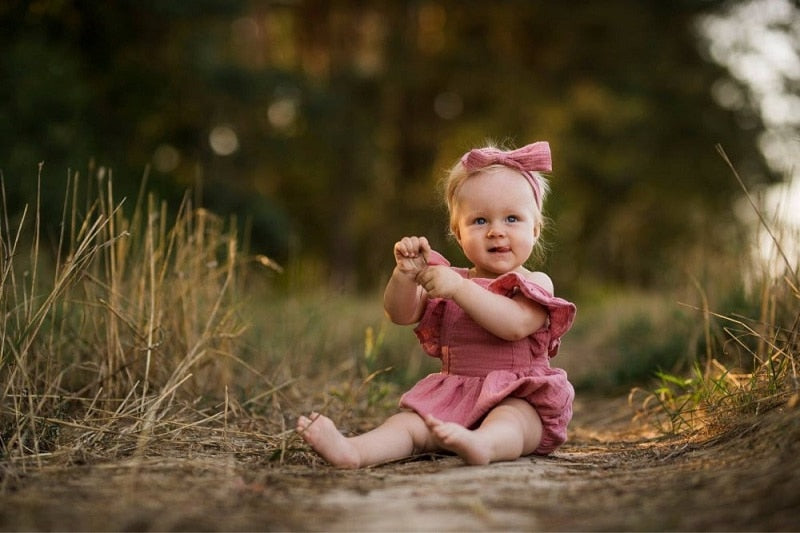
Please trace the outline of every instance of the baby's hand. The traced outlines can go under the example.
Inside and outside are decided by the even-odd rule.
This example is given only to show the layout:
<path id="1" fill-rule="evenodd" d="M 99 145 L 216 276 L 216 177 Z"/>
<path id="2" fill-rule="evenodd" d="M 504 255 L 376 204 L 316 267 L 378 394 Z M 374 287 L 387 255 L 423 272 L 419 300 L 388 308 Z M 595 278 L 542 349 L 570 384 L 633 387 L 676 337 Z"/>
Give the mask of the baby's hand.
<path id="1" fill-rule="evenodd" d="M 409 236 L 411 237 L 404 237 L 394 245 L 394 251 L 395 259 L 399 271 L 413 278 L 415 278 L 427 265 L 427 258 L 431 251 L 431 248 L 426 237 Z"/>
<path id="2" fill-rule="evenodd" d="M 417 283 L 425 289 L 430 297 L 439 298 L 452 298 L 465 280 L 460 274 L 445 266 L 430 266 L 423 269 L 417 276 Z"/>

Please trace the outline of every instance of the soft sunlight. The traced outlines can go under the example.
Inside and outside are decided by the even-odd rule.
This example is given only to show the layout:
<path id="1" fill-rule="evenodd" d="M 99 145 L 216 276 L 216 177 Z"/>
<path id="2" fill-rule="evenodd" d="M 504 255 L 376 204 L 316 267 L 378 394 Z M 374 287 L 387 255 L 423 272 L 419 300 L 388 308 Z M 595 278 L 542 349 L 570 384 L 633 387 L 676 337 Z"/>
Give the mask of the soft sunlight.
<path id="1" fill-rule="evenodd" d="M 209 135 L 209 144 L 215 154 L 222 156 L 228 156 L 238 151 L 239 147 L 239 140 L 235 130 L 230 125 L 218 125 L 213 128 Z"/>
<path id="2" fill-rule="evenodd" d="M 781 277 L 786 271 L 786 267 L 795 272 L 797 271 L 800 254 L 800 192 L 800 179 L 796 173 L 789 182 L 771 187 L 767 190 L 763 198 L 764 210 L 772 220 L 767 220 L 773 235 L 769 234 L 765 228 L 761 227 L 758 236 L 758 245 L 767 270 L 772 276 Z"/>
<path id="3" fill-rule="evenodd" d="M 797 93 L 797 85 L 800 80 L 800 10 L 791 0 L 752 0 L 734 4 L 724 13 L 703 17 L 698 24 L 699 33 L 706 42 L 709 54 L 716 62 L 725 67 L 746 94 L 736 97 L 733 86 L 724 83 L 716 87 L 714 95 L 720 105 L 738 110 L 750 106 L 763 120 L 766 132 L 762 137 L 760 146 L 771 167 L 778 172 L 786 172 L 798 167 L 800 159 L 800 97 Z"/>
<path id="4" fill-rule="evenodd" d="M 768 188 L 761 196 L 765 216 L 780 242 L 786 259 L 796 268 L 798 251 L 793 244 L 800 227 L 800 99 L 797 89 L 800 79 L 800 8 L 791 0 L 751 0 L 734 4 L 728 9 L 718 14 L 703 17 L 698 24 L 699 34 L 706 42 L 708 52 L 715 61 L 726 68 L 734 81 L 720 80 L 712 89 L 712 95 L 721 106 L 738 111 L 755 111 L 763 122 L 764 131 L 759 138 L 759 147 L 767 162 L 774 171 L 784 176 L 785 182 Z M 771 237 L 765 233 L 758 239 L 762 257 L 772 264 L 778 252 Z M 785 259 L 779 258 L 782 265 Z"/>

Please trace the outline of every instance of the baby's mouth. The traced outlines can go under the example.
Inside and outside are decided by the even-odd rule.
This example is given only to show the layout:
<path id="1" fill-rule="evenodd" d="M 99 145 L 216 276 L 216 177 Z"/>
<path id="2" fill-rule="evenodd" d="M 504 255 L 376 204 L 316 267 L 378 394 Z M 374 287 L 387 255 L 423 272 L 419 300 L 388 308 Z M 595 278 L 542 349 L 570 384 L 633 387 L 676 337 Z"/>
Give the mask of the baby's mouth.
<path id="1" fill-rule="evenodd" d="M 490 254 L 491 253 L 505 253 L 511 251 L 510 247 L 493 247 L 489 249 Z"/>

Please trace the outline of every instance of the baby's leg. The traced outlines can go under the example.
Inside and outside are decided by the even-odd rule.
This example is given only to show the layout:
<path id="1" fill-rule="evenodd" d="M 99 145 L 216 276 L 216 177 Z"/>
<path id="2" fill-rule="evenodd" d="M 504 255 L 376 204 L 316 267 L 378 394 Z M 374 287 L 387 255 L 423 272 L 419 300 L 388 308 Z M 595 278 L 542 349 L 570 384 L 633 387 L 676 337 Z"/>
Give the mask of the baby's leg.
<path id="1" fill-rule="evenodd" d="M 435 449 L 426 424 L 420 416 L 411 412 L 403 412 L 390 417 L 380 426 L 364 434 L 348 438 L 341 434 L 330 419 L 317 413 L 313 413 L 308 417 L 299 417 L 297 424 L 297 430 L 308 444 L 325 459 L 334 466 L 341 468 L 358 468 L 410 456 L 414 454 Z"/>
<path id="2" fill-rule="evenodd" d="M 443 422 L 430 415 L 425 419 L 430 430 L 435 444 L 457 454 L 468 464 L 481 465 L 496 461 L 513 460 L 533 452 L 539 445 L 542 435 L 542 424 L 537 412 L 529 403 L 517 398 L 508 398 L 492 410 L 476 430 L 470 430 L 456 423 Z"/>

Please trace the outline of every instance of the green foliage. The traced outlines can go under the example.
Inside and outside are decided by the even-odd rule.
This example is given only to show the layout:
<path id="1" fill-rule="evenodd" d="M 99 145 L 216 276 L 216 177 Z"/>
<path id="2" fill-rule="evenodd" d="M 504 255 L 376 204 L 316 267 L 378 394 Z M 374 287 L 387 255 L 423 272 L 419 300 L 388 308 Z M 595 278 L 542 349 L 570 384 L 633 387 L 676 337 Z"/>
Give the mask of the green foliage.
<path id="1" fill-rule="evenodd" d="M 313 261 L 321 267 L 320 280 L 372 288 L 391 265 L 390 243 L 403 234 L 427 234 L 440 249 L 446 245 L 446 225 L 434 191 L 437 178 L 464 150 L 489 138 L 519 144 L 542 138 L 552 141 L 555 156 L 554 193 L 548 208 L 553 222 L 553 276 L 560 287 L 584 280 L 670 286 L 680 276 L 694 250 L 723 251 L 739 244 L 729 204 L 737 192 L 712 150 L 720 142 L 749 166 L 753 180 L 769 180 L 754 146 L 758 129 L 740 129 L 734 114 L 713 104 L 708 88 L 722 73 L 702 57 L 692 30 L 693 19 L 715 4 L 626 0 L 598 4 L 515 1 L 492 4 L 444 0 L 429 2 L 179 2 L 39 2 L 15 0 L 0 6 L 2 61 L 0 76 L 0 166 L 7 178 L 10 208 L 17 210 L 32 198 L 32 185 L 22 178 L 33 165 L 45 161 L 42 206 L 46 221 L 58 218 L 62 169 L 94 171 L 113 160 L 118 197 L 135 197 L 142 170 L 150 164 L 153 190 L 177 207 L 186 188 L 193 187 L 202 204 L 223 216 L 233 213 L 253 223 L 248 245 L 282 262 Z M 209 136 L 221 125 L 236 134 L 236 150 L 227 156 L 213 151 Z"/>
<path id="2" fill-rule="evenodd" d="M 784 402 L 797 394 L 797 382 L 792 384 L 791 358 L 781 357 L 772 360 L 770 364 L 756 368 L 755 372 L 744 374 L 735 374 L 714 359 L 705 369 L 696 363 L 689 378 L 658 371 L 658 383 L 645 398 L 640 409 L 664 433 L 677 434 L 701 430 L 707 426 L 722 425 L 728 421 L 744 415 L 758 414 Z M 634 394 L 641 392 L 634 389 Z"/>

